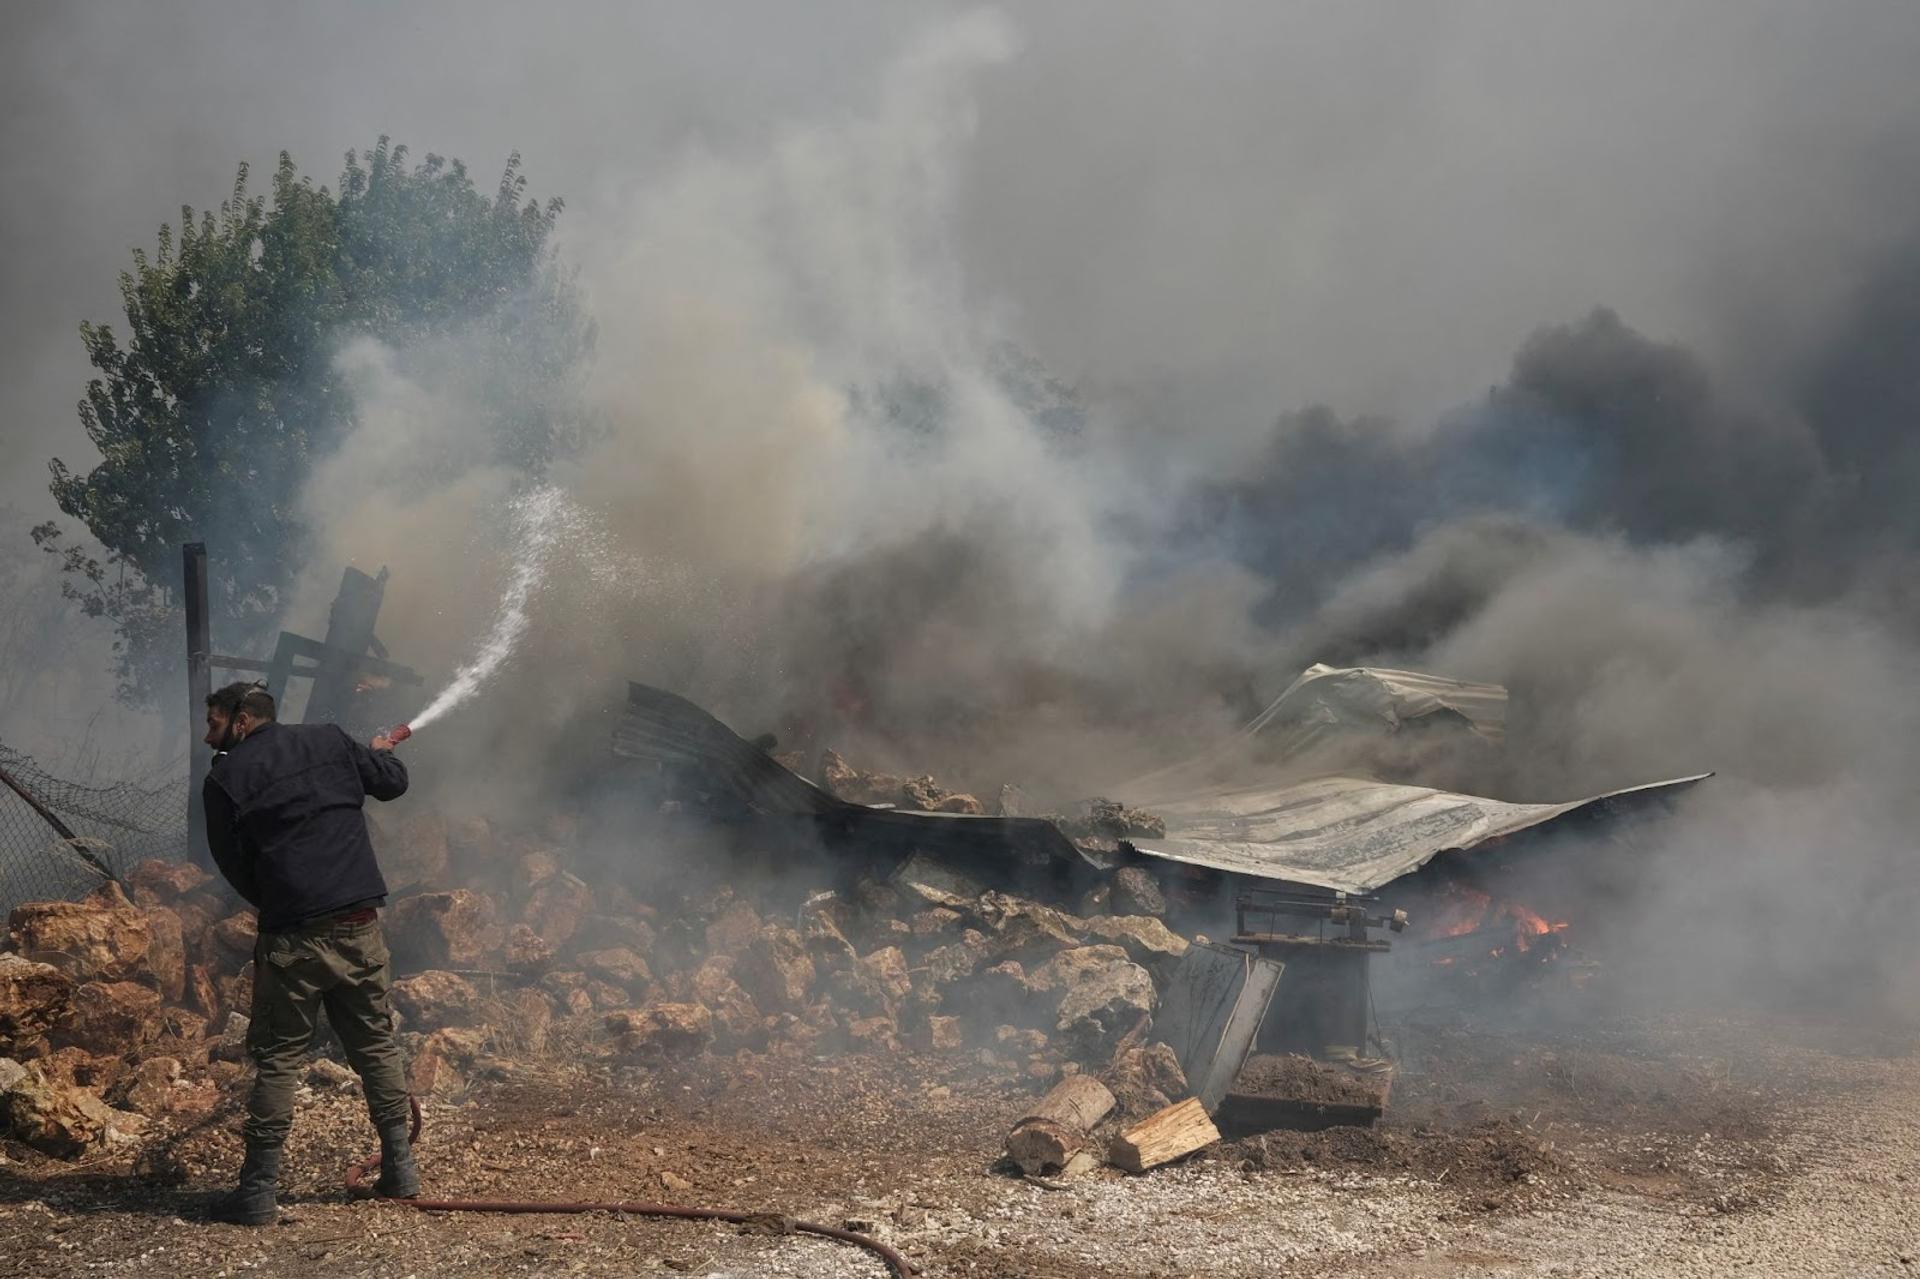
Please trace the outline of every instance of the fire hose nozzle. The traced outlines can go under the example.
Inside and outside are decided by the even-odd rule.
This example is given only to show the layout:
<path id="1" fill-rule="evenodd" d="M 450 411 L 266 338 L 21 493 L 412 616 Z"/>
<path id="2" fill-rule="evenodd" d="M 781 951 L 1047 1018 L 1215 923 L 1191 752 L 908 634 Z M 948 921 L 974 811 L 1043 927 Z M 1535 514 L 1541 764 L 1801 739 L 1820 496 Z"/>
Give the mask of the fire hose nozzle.
<path id="1" fill-rule="evenodd" d="M 408 739 L 413 734 L 410 725 L 402 724 L 391 729 L 387 735 L 390 741 L 396 745 Z"/>

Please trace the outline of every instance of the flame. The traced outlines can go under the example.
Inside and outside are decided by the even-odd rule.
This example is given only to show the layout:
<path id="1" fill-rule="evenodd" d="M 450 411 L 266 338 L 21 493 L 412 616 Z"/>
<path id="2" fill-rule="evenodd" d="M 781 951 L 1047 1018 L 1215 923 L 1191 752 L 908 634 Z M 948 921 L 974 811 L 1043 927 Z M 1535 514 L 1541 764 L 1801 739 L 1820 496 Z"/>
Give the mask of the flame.
<path id="1" fill-rule="evenodd" d="M 1462 885 L 1453 885 L 1434 907 L 1426 934 L 1435 939 L 1463 936 L 1488 929 L 1501 920 L 1509 921 L 1513 928 L 1513 947 L 1520 953 L 1531 952 L 1540 938 L 1568 930 L 1570 921 L 1554 921 L 1521 903 L 1510 901 L 1497 901 L 1488 893 Z M 1508 948 L 1504 944 L 1491 949 L 1489 957 L 1498 958 L 1506 954 Z"/>
<path id="2" fill-rule="evenodd" d="M 1476 931 L 1483 926 L 1492 903 L 1491 895 L 1469 888 L 1457 886 L 1450 891 L 1449 898 L 1441 907 L 1432 928 L 1432 935 L 1441 938 L 1459 936 Z"/>
<path id="3" fill-rule="evenodd" d="M 1516 944 L 1522 952 L 1531 950 L 1535 939 L 1566 930 L 1569 926 L 1568 921 L 1554 922 L 1518 903 L 1506 903 L 1501 909 L 1516 925 Z"/>

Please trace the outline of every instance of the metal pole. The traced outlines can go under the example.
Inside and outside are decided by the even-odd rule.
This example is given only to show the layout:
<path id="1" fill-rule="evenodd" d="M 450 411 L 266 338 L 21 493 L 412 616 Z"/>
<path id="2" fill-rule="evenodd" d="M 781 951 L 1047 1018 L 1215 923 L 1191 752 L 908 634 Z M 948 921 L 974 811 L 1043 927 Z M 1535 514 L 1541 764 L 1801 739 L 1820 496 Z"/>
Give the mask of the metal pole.
<path id="1" fill-rule="evenodd" d="M 196 542 L 183 545 L 184 586 L 183 595 L 186 620 L 190 782 L 188 798 L 188 856 L 203 867 L 210 866 L 202 792 L 212 755 L 201 738 L 207 698 L 211 691 L 209 656 L 211 650 L 206 546 Z"/>
<path id="2" fill-rule="evenodd" d="M 85 844 L 65 822 L 38 800 L 25 786 L 10 775 L 4 768 L 0 768 L 0 783 L 13 792 L 33 810 L 69 847 L 75 854 L 105 877 L 116 882 L 121 882 L 119 876 Z"/>

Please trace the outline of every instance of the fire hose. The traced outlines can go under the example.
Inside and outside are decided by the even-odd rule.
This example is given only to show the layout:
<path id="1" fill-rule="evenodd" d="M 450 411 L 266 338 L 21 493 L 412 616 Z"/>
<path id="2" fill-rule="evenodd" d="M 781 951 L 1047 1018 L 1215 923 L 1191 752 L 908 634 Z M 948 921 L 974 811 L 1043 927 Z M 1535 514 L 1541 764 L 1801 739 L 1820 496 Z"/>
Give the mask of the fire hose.
<path id="1" fill-rule="evenodd" d="M 641 1201 L 596 1202 L 413 1198 L 388 1201 L 426 1212 L 477 1212 L 511 1214 L 581 1214 L 595 1212 L 730 1223 L 750 1226 L 776 1221 L 784 1231 L 814 1235 L 864 1248 L 882 1259 L 895 1279 L 909 1279 L 915 1273 L 910 1263 L 893 1248 L 865 1234 L 811 1222 L 788 1219 L 775 1214 L 672 1205 Z M 380 1168 L 381 1156 L 378 1152 L 348 1168 L 345 1180 L 349 1193 L 364 1194 L 363 1181 Z M 409 1098 L 412 1123 L 410 1141 L 417 1143 L 424 1123 L 417 1098 Z"/>

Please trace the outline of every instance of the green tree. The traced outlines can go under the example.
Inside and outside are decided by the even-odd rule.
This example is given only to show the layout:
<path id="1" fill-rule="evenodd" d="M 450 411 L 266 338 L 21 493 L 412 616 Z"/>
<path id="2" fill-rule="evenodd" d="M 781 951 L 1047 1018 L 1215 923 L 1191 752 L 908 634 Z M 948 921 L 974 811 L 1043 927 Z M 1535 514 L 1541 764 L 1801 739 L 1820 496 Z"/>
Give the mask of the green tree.
<path id="1" fill-rule="evenodd" d="M 355 425 L 353 399 L 332 358 L 344 341 L 369 335 L 404 353 L 445 337 L 479 345 L 486 435 L 497 460 L 536 472 L 578 435 L 571 391 L 594 338 L 571 276 L 559 268 L 549 242 L 562 202 L 529 200 L 516 152 L 491 198 L 477 191 L 462 164 L 434 155 L 409 168 L 406 149 L 383 138 L 364 157 L 349 151 L 337 194 L 301 175 L 283 152 L 270 198 L 248 195 L 246 164 L 218 212 L 183 209 L 178 230 L 163 224 L 154 254 L 138 250 L 120 281 L 128 332 L 124 345 L 107 324 L 82 324 L 81 335 L 95 370 L 78 413 L 102 460 L 83 474 L 54 458 L 51 490 L 61 511 L 83 522 L 99 548 L 71 544 L 52 521 L 33 529 L 35 543 L 61 557 L 68 597 L 116 624 L 121 696 L 134 701 L 155 699 L 181 653 L 177 585 L 181 542 L 209 542 L 213 622 L 224 643 L 256 641 L 278 617 L 300 563 L 299 493 L 311 467 Z"/>

